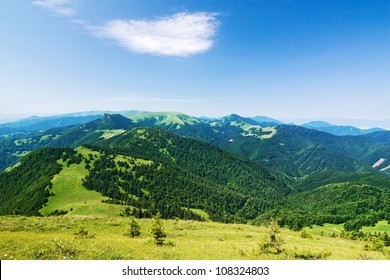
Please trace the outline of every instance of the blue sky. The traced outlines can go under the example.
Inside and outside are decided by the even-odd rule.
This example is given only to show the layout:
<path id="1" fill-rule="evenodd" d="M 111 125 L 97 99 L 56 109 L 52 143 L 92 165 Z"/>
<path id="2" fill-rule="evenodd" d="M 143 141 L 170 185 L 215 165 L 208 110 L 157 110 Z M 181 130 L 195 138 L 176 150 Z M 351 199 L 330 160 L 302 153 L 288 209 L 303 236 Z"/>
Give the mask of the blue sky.
<path id="1" fill-rule="evenodd" d="M 20 0 L 16 1 L 0 0 L 0 115 L 31 114 L 42 115 L 94 110 L 124 110 L 177 111 L 197 116 L 219 116 L 235 113 L 245 116 L 264 115 L 281 119 L 309 118 L 313 119 L 326 118 L 390 119 L 390 1 L 315 1 L 297 1 L 269 0 L 247 1 L 197 0 L 189 1 L 153 0 Z"/>

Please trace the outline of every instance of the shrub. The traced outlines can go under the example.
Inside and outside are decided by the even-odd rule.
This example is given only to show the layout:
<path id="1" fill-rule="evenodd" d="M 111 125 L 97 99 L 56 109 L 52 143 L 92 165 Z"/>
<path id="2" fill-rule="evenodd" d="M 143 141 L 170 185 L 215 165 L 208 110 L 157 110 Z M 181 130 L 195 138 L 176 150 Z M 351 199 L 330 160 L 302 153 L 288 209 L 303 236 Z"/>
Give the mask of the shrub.
<path id="1" fill-rule="evenodd" d="M 132 238 L 140 236 L 141 232 L 140 231 L 140 227 L 136 220 L 133 218 L 130 223 L 130 226 L 129 233 Z"/>
<path id="2" fill-rule="evenodd" d="M 57 252 L 61 255 L 63 259 L 75 259 L 80 252 L 71 241 L 62 243 L 61 241 L 57 242 L 58 241 L 54 241 L 57 248 Z"/>
<path id="3" fill-rule="evenodd" d="M 306 252 L 299 252 L 301 253 L 295 252 L 294 254 L 294 258 L 304 260 L 318 260 L 325 259 L 331 255 L 331 253 L 329 252 L 314 252 L 308 251 Z"/>
<path id="4" fill-rule="evenodd" d="M 371 241 L 372 243 L 372 250 L 374 251 L 383 252 L 385 245 L 384 246 L 384 241 L 377 237 L 373 237 Z"/>
<path id="5" fill-rule="evenodd" d="M 65 215 L 69 212 L 65 210 L 58 210 L 58 209 L 54 211 L 47 215 L 50 216 L 60 216 Z"/>
<path id="6" fill-rule="evenodd" d="M 96 235 L 89 234 L 87 230 L 83 227 L 80 227 L 78 231 L 75 233 L 74 233 L 77 237 L 82 238 L 94 238 L 95 236 Z"/>
<path id="7" fill-rule="evenodd" d="M 312 235 L 308 232 L 306 230 L 302 230 L 301 233 L 301 238 L 307 238 L 312 239 Z"/>

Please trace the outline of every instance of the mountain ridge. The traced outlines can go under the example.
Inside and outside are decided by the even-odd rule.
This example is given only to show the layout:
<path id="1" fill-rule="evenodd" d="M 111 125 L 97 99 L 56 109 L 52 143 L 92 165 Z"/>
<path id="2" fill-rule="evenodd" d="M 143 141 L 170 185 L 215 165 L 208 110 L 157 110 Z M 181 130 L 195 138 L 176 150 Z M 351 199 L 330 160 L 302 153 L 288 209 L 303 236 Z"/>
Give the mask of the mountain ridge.
<path id="1" fill-rule="evenodd" d="M 30 131 L 33 130 L 43 130 L 70 125 L 83 124 L 101 117 L 105 114 L 120 114 L 128 118 L 135 116 L 138 118 L 141 116 L 153 115 L 163 117 L 164 114 L 168 114 L 183 115 L 189 117 L 194 121 L 199 121 L 207 123 L 212 122 L 218 119 L 227 118 L 229 115 L 216 118 L 210 118 L 206 116 L 200 117 L 191 116 L 184 113 L 174 112 L 152 112 L 136 110 L 108 111 L 99 110 L 95 111 L 89 111 L 48 116 L 33 116 L 10 122 L 5 122 L 0 124 L 0 135 L 5 134 Z M 316 121 L 314 120 L 300 125 L 308 128 L 320 130 L 339 136 L 346 135 L 362 135 L 385 130 L 385 129 L 379 127 L 383 124 L 387 124 L 386 120 L 379 120 L 376 124 L 372 121 L 366 120 L 360 120 L 358 121 L 366 123 L 366 127 L 372 127 L 363 129 L 352 124 L 357 122 L 354 120 L 350 120 L 351 124 L 345 125 L 338 125 L 323 121 Z M 259 125 L 263 127 L 268 127 L 281 125 L 287 123 L 265 116 L 257 116 L 253 117 L 242 117 L 242 118 L 254 120 Z M 344 120 L 344 123 L 348 123 L 348 120 Z M 318 127 L 319 122 L 320 123 L 324 124 Z M 236 114 L 230 114 L 233 115 L 239 116 Z M 390 124 L 390 119 L 388 123 Z"/>
<path id="2" fill-rule="evenodd" d="M 364 135 L 372 133 L 386 130 L 379 128 L 361 129 L 353 126 L 343 125 L 345 126 L 335 125 L 327 122 L 321 121 L 314 121 L 300 125 L 306 128 L 313 129 L 329 133 L 338 136 L 355 136 Z"/>
<path id="3" fill-rule="evenodd" d="M 179 135 L 206 142 L 230 152 L 252 159 L 263 165 L 287 174 L 292 177 L 300 177 L 322 169 L 331 167 L 336 170 L 351 171 L 367 170 L 381 158 L 390 159 L 389 144 L 389 139 L 386 132 L 379 132 L 373 135 L 369 134 L 364 136 L 336 136 L 323 132 L 298 126 L 282 125 L 271 127 L 263 127 L 253 119 L 243 117 L 233 114 L 209 122 L 205 122 L 181 113 L 155 113 L 134 114 L 131 120 L 119 114 L 107 114 L 100 118 L 89 123 L 61 128 L 53 128 L 39 134 L 28 136 L 23 135 L 2 139 L 0 143 L 10 145 L 11 151 L 4 150 L 5 163 L 0 163 L 0 169 L 16 163 L 19 155 L 44 146 L 62 146 L 75 147 L 85 144 L 92 144 L 100 139 L 110 138 L 122 133 L 131 128 L 156 126 Z M 390 170 L 383 170 L 383 172 L 390 172 Z"/>

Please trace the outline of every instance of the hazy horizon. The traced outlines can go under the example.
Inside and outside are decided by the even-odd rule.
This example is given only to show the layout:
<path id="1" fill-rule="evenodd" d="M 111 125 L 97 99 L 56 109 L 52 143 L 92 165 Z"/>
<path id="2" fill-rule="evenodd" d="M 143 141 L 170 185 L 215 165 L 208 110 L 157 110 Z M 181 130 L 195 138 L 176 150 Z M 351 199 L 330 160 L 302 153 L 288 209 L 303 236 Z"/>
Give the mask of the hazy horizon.
<path id="1" fill-rule="evenodd" d="M 309 122 L 316 121 L 320 121 L 329 122 L 330 124 L 342 126 L 354 126 L 363 129 L 375 128 L 378 127 L 383 129 L 390 130 L 390 119 L 360 119 L 338 118 L 331 117 L 297 118 L 280 118 L 272 116 L 260 114 L 252 115 L 242 115 L 235 112 L 230 113 L 225 115 L 197 115 L 187 114 L 198 118 L 204 117 L 209 118 L 219 118 L 224 117 L 231 114 L 235 114 L 239 115 L 243 117 L 250 118 L 260 116 L 266 117 L 280 121 L 286 124 L 290 124 L 301 125 Z M 105 112 L 110 112 L 119 113 L 125 111 L 134 111 L 131 109 L 127 110 L 114 111 L 110 110 L 98 110 L 86 111 L 70 112 L 58 114 L 24 114 L 6 115 L 0 114 L 0 124 L 4 124 L 34 117 L 48 117 L 70 115 L 74 114 L 76 115 L 78 114 L 85 115 L 85 113 L 94 112 L 98 113 Z M 140 110 L 138 111 L 153 112 L 169 112 L 167 111 L 154 111 Z M 173 112 L 188 114 L 186 112 L 178 111 Z"/>

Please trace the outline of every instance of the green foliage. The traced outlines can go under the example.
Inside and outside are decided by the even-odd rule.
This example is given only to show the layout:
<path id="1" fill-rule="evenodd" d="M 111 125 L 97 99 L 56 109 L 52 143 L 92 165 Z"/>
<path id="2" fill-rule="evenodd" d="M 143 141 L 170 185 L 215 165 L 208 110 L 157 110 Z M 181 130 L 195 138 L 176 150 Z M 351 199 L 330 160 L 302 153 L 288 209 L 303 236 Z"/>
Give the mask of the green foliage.
<path id="1" fill-rule="evenodd" d="M 385 248 L 385 244 L 383 240 L 375 236 L 371 238 L 370 243 L 366 244 L 364 248 L 365 250 L 370 251 L 370 250 L 374 251 L 383 252 L 384 248 Z"/>
<path id="2" fill-rule="evenodd" d="M 133 238 L 136 237 L 140 236 L 141 233 L 140 228 L 141 230 L 140 226 L 134 218 L 133 218 L 130 223 L 129 235 Z"/>
<path id="3" fill-rule="evenodd" d="M 164 230 L 163 227 L 160 213 L 157 213 L 155 217 L 154 218 L 154 222 L 152 226 L 151 232 L 154 238 L 156 246 L 157 245 L 162 246 L 164 243 L 165 239 L 167 235 Z"/>

